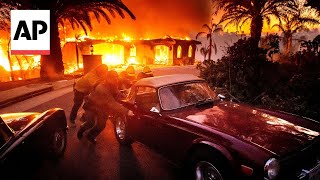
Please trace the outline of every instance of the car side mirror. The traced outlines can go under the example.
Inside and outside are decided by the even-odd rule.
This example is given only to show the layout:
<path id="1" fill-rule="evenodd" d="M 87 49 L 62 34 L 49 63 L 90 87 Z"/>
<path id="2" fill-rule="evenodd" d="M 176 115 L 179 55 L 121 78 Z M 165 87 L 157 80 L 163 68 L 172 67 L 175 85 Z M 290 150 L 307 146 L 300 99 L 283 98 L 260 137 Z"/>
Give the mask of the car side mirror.
<path id="1" fill-rule="evenodd" d="M 154 114 L 155 114 L 161 117 L 163 115 L 159 112 L 161 111 L 156 107 L 152 107 L 150 110 L 151 113 Z"/>
<path id="2" fill-rule="evenodd" d="M 221 102 L 222 101 L 226 98 L 224 95 L 220 94 L 218 94 L 218 96 Z"/>
<path id="3" fill-rule="evenodd" d="M 152 112 L 159 113 L 160 115 L 160 111 L 155 107 L 153 107 L 149 110 Z"/>

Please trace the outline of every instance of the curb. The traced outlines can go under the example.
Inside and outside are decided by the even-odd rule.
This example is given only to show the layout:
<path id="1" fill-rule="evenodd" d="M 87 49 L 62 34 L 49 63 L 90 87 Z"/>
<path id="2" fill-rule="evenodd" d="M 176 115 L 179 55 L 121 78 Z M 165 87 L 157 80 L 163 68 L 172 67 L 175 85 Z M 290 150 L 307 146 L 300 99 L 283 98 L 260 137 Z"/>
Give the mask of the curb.
<path id="1" fill-rule="evenodd" d="M 0 92 L 0 108 L 3 108 L 8 106 L 25 100 L 34 97 L 51 91 L 68 87 L 72 86 L 74 82 L 74 80 L 60 80 L 62 81 L 51 82 L 53 83 L 39 84 L 32 84 L 12 89 Z"/>
<path id="2" fill-rule="evenodd" d="M 2 101 L 0 101 L 0 108 L 4 108 L 5 107 L 13 104 L 27 99 L 32 97 L 40 95 L 53 90 L 53 86 L 49 86 L 49 87 L 42 88 L 34 91 L 19 95 L 18 96 L 9 98 Z"/>

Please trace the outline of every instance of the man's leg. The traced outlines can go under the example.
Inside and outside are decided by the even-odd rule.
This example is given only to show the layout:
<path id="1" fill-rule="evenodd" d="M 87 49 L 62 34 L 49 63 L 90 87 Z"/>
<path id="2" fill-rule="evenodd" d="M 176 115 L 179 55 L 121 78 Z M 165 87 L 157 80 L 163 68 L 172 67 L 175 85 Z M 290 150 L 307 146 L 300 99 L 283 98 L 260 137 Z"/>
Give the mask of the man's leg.
<path id="1" fill-rule="evenodd" d="M 70 122 L 73 124 L 75 124 L 75 120 L 77 116 L 77 113 L 83 102 L 83 101 L 85 94 L 74 89 L 74 104 L 71 111 L 70 116 Z"/>
<path id="2" fill-rule="evenodd" d="M 78 131 L 77 136 L 80 140 L 83 136 L 83 133 L 87 130 L 92 128 L 93 127 L 95 123 L 96 115 L 94 111 L 86 110 L 83 115 L 83 117 L 85 120 L 85 122 L 81 125 L 79 130 Z"/>
<path id="3" fill-rule="evenodd" d="M 87 137 L 89 141 L 93 142 L 93 143 L 97 140 L 95 140 L 97 136 L 101 133 L 106 126 L 106 122 L 108 117 L 108 114 L 104 112 L 99 112 L 97 115 L 97 121 L 95 125 L 89 132 Z"/>

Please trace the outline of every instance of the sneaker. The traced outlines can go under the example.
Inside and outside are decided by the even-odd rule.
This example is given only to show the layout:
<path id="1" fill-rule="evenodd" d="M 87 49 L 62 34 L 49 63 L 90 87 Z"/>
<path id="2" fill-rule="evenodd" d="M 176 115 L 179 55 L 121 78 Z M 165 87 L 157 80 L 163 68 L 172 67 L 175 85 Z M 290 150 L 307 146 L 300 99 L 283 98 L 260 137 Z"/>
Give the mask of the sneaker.
<path id="1" fill-rule="evenodd" d="M 96 139 L 89 135 L 86 136 L 89 141 L 94 144 L 96 143 Z"/>

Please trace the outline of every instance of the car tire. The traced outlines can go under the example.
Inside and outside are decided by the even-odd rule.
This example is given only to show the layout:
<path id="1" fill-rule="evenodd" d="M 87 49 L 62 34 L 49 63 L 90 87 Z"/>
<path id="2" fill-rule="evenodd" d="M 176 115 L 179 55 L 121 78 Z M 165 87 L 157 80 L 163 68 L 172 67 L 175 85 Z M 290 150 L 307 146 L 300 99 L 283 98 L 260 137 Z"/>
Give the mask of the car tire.
<path id="1" fill-rule="evenodd" d="M 114 130 L 117 141 L 122 145 L 127 145 L 127 146 L 131 145 L 133 141 L 132 140 L 129 136 L 127 132 L 127 117 L 125 116 L 116 116 L 118 117 L 114 117 Z"/>
<path id="2" fill-rule="evenodd" d="M 192 177 L 189 179 L 202 179 L 206 180 L 207 179 L 228 180 L 232 179 L 230 169 L 227 162 L 226 158 L 225 158 L 217 152 L 213 150 L 207 149 L 201 149 L 196 151 L 195 151 L 188 160 L 187 165 L 187 172 L 190 172 L 189 177 Z"/>
<path id="3" fill-rule="evenodd" d="M 66 130 L 62 129 L 58 128 L 60 129 L 56 129 L 51 133 L 50 134 L 48 144 L 49 142 L 48 147 L 49 157 L 52 158 L 58 158 L 64 155 L 65 149 L 66 149 L 67 141 L 67 137 Z"/>

